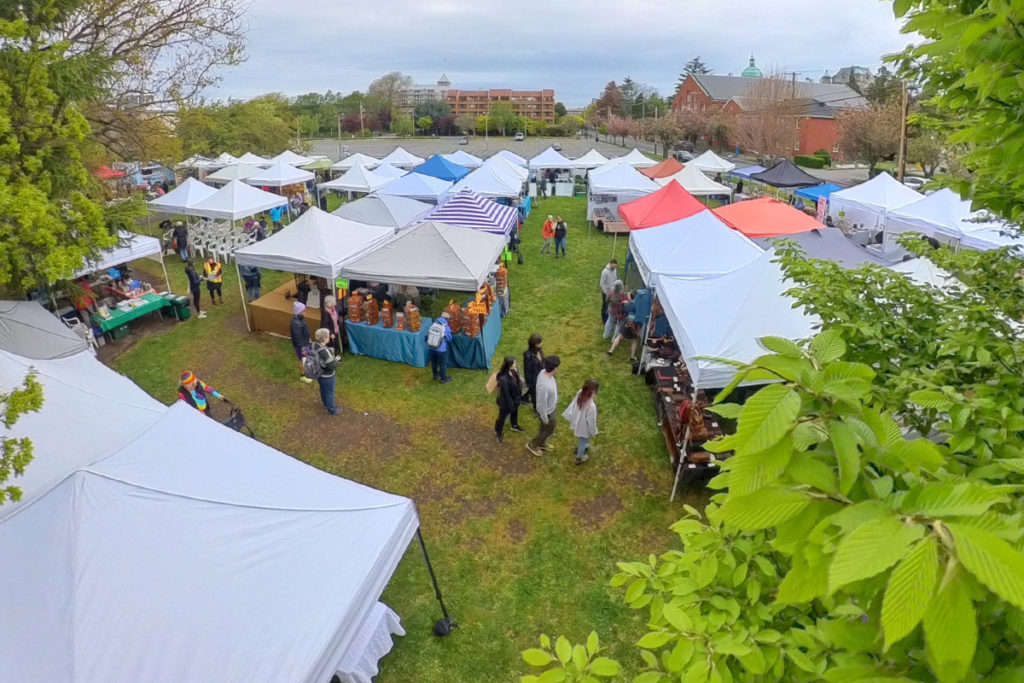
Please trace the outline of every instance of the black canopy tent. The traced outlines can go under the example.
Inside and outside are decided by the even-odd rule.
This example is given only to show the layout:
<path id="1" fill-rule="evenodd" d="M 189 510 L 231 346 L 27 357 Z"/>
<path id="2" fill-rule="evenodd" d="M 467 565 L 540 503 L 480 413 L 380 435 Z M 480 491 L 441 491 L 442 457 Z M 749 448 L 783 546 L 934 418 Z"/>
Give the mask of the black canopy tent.
<path id="1" fill-rule="evenodd" d="M 825 182 L 821 179 L 810 175 L 787 159 L 784 159 L 767 170 L 751 175 L 749 179 L 779 188 L 791 188 L 818 185 Z"/>

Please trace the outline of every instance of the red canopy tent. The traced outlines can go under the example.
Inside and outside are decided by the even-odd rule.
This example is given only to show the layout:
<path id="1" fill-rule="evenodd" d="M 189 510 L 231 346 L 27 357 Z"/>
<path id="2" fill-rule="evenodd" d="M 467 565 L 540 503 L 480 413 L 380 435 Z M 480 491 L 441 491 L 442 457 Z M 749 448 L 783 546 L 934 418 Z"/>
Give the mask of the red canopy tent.
<path id="1" fill-rule="evenodd" d="M 651 179 L 671 176 L 680 171 L 685 167 L 674 158 L 670 157 L 669 158 L 653 166 L 642 169 L 638 169 L 641 173 Z"/>
<path id="2" fill-rule="evenodd" d="M 688 192 L 676 180 L 668 183 L 662 188 L 650 194 L 618 206 L 618 213 L 631 230 L 653 227 L 683 219 L 707 209 L 705 205 Z"/>
<path id="3" fill-rule="evenodd" d="M 100 178 L 105 180 L 110 179 L 125 177 L 125 172 L 116 170 L 104 165 L 96 169 L 93 173 Z"/>
<path id="4" fill-rule="evenodd" d="M 782 201 L 767 196 L 757 199 L 747 200 L 716 208 L 712 210 L 721 220 L 734 229 L 751 238 L 771 237 L 806 232 L 825 227 L 814 218 Z"/>

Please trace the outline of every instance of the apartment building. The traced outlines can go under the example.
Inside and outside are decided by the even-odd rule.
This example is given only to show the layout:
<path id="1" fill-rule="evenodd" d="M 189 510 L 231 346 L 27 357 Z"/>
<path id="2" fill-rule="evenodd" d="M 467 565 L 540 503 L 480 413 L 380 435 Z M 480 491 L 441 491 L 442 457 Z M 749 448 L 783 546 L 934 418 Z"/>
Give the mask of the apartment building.
<path id="1" fill-rule="evenodd" d="M 451 89 L 447 91 L 445 101 L 452 107 L 452 113 L 457 116 L 466 114 L 479 116 L 487 113 L 495 103 L 509 102 L 515 114 L 554 125 L 556 119 L 555 110 L 555 94 L 553 89 L 530 91 L 522 91 L 506 89 L 495 89 L 474 91 Z"/>

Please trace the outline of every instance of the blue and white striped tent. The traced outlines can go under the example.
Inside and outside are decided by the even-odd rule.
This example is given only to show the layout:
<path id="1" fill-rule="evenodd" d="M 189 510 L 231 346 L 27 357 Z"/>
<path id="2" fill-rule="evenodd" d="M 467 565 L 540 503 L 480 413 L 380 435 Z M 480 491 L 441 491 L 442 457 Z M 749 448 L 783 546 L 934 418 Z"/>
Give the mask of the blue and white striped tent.
<path id="1" fill-rule="evenodd" d="M 433 210 L 428 217 L 430 220 L 474 229 L 491 233 L 508 235 L 518 223 L 519 213 L 515 207 L 501 205 L 470 190 L 464 189 L 455 194 L 442 205 Z"/>

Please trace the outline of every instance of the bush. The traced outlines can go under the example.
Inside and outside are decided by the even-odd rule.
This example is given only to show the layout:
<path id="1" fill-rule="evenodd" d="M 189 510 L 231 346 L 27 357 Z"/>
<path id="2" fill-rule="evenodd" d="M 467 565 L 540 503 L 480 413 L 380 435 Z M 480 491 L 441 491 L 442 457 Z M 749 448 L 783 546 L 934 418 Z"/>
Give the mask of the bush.
<path id="1" fill-rule="evenodd" d="M 808 168 L 820 169 L 826 167 L 826 160 L 820 156 L 808 155 L 797 155 L 792 158 L 796 165 Z"/>
<path id="2" fill-rule="evenodd" d="M 831 166 L 832 162 L 832 158 L 830 153 L 826 149 L 822 149 L 814 152 L 813 156 L 819 157 L 825 160 L 825 166 Z"/>

